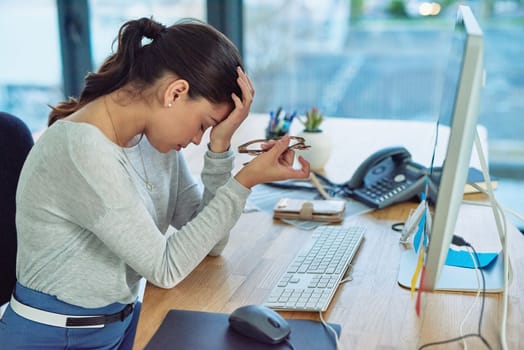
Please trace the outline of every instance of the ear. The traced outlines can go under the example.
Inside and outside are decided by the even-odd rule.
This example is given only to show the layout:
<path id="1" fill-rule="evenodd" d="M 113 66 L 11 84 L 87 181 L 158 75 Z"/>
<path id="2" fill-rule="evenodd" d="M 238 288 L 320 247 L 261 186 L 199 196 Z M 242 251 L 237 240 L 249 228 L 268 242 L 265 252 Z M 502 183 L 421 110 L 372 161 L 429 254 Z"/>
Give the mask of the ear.
<path id="1" fill-rule="evenodd" d="M 165 91 L 163 103 L 165 107 L 171 107 L 174 102 L 183 95 L 187 95 L 189 90 L 189 84 L 186 80 L 182 79 L 176 79 L 168 85 Z"/>

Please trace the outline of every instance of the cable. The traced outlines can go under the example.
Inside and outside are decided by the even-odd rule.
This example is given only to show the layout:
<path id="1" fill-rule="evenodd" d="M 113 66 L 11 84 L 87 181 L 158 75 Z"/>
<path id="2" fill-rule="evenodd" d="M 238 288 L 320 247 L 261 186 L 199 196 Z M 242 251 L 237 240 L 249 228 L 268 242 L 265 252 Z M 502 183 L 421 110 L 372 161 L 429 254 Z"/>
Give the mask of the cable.
<path id="1" fill-rule="evenodd" d="M 354 265 L 350 264 L 348 266 L 348 272 L 349 272 L 348 276 L 344 278 L 339 282 L 339 286 L 345 283 L 353 280 L 352 274 L 353 266 Z"/>
<path id="2" fill-rule="evenodd" d="M 340 350 L 340 344 L 338 334 L 333 327 L 326 322 L 323 317 L 322 312 L 319 312 L 319 317 L 321 322 L 326 329 L 327 329 L 334 335 L 336 350 Z M 339 286 L 347 282 L 352 281 L 352 276 L 351 272 L 350 272 L 349 276 L 343 279 L 339 282 Z M 354 265 L 350 264 L 349 265 L 349 269 L 348 271 L 352 271 Z"/>
<path id="3" fill-rule="evenodd" d="M 332 333 L 334 337 L 336 350 L 339 350 L 340 348 L 340 344 L 338 336 L 338 334 L 331 325 L 330 325 L 325 321 L 323 317 L 322 312 L 319 312 L 320 321 L 324 326 L 327 329 Z"/>
<path id="4" fill-rule="evenodd" d="M 511 279 L 512 271 L 511 264 L 509 260 L 509 241 L 507 233 L 507 221 L 503 220 L 502 232 L 499 231 L 499 236 L 502 243 L 502 250 L 504 254 L 504 279 L 503 298 L 502 313 L 500 329 L 500 334 L 501 348 L 504 350 L 508 349 L 506 337 L 506 328 L 509 297 L 509 282 Z M 504 210 L 494 198 L 493 196 L 491 204 L 471 201 L 463 201 L 463 202 L 474 205 L 483 206 L 491 206 L 495 208 L 498 215 L 504 218 Z M 487 194 L 484 190 L 479 187 L 478 190 Z"/>
<path id="5" fill-rule="evenodd" d="M 521 215 L 515 211 L 509 208 L 503 208 L 504 211 L 512 215 L 516 218 L 523 222 L 524 222 L 524 216 Z"/>
<path id="6" fill-rule="evenodd" d="M 456 342 L 461 340 L 463 341 L 467 338 L 474 337 L 478 337 L 484 344 L 487 348 L 491 350 L 492 348 L 488 341 L 481 334 L 483 314 L 484 313 L 485 303 L 486 286 L 484 274 L 482 269 L 477 268 L 477 271 L 479 271 L 482 279 L 482 300 L 477 333 L 471 333 L 457 337 L 445 340 L 428 343 L 423 345 L 418 348 L 420 350 L 433 346 L 441 345 Z M 473 251 L 476 262 L 476 267 L 480 266 L 480 264 L 477 253 L 473 246 L 467 242 L 460 236 L 454 235 L 452 239 L 452 243 L 457 246 L 465 246 L 469 248 Z M 469 310 L 466 318 L 469 313 Z"/>
<path id="7" fill-rule="evenodd" d="M 477 303 L 478 302 L 481 291 L 480 274 L 480 270 L 479 272 L 480 267 L 477 264 L 475 257 L 474 257 L 471 249 L 468 249 L 468 252 L 472 260 L 476 274 L 477 282 L 477 292 L 475 298 L 461 323 L 460 328 L 460 336 L 464 336 L 463 329 L 463 327 L 466 321 L 469 317 L 474 307 Z M 467 344 L 464 338 L 463 340 L 464 350 L 467 350 Z"/>
<path id="8" fill-rule="evenodd" d="M 477 270 L 480 271 L 482 280 L 482 300 L 478 328 L 478 335 L 488 348 L 492 349 L 485 339 L 481 334 L 482 322 L 483 314 L 485 306 L 485 301 L 486 287 L 485 278 L 482 268 Z M 480 261 L 479 261 L 477 252 L 471 244 L 467 242 L 460 236 L 454 235 L 452 239 L 452 243 L 458 246 L 465 246 L 469 248 L 473 251 L 475 258 L 477 266 L 480 266 Z"/>
<path id="9" fill-rule="evenodd" d="M 340 197 L 347 198 L 352 196 L 352 190 L 348 188 L 347 183 L 334 183 L 322 174 L 311 171 L 310 183 L 299 183 L 295 180 L 290 180 L 264 183 L 268 186 L 285 189 L 312 191 L 318 191 L 324 199 L 329 199 L 326 197 Z"/>
<path id="10" fill-rule="evenodd" d="M 404 222 L 403 222 L 392 223 L 391 228 L 392 230 L 398 232 L 402 232 L 405 224 Z"/>
<path id="11" fill-rule="evenodd" d="M 476 130 L 475 137 L 475 145 L 481 165 L 481 167 L 486 185 L 487 192 L 492 205 L 493 214 L 496 222 L 500 240 L 502 241 L 504 256 L 504 279 L 503 300 L 502 315 L 500 329 L 500 340 L 502 349 L 505 350 L 508 348 L 507 344 L 506 329 L 507 315 L 509 299 L 509 281 L 511 280 L 512 272 L 511 264 L 509 258 L 509 238 L 507 232 L 507 221 L 504 215 L 504 212 L 496 200 L 493 192 L 493 188 L 488 169 L 486 158 L 485 158 L 478 130 Z M 504 223 L 502 228 L 501 219 Z"/>
<path id="12" fill-rule="evenodd" d="M 452 343 L 455 342 L 465 339 L 473 337 L 478 337 L 478 334 L 474 333 L 470 333 L 465 335 L 453 338 L 451 338 L 446 340 L 433 342 L 425 344 L 419 347 L 418 350 L 421 350 L 430 347 L 435 346 Z M 491 347 L 488 348 L 491 349 Z"/>
<path id="13" fill-rule="evenodd" d="M 523 222 L 524 222 L 524 216 L 509 208 L 505 207 L 501 207 L 502 211 L 505 213 L 513 215 L 514 217 Z M 463 204 L 464 203 L 472 205 L 486 206 L 490 206 L 493 204 L 492 203 L 467 200 L 463 200 Z M 486 190 L 477 184 L 475 183 L 468 183 L 473 187 L 477 190 L 477 191 L 481 193 L 489 196 L 489 195 Z"/>

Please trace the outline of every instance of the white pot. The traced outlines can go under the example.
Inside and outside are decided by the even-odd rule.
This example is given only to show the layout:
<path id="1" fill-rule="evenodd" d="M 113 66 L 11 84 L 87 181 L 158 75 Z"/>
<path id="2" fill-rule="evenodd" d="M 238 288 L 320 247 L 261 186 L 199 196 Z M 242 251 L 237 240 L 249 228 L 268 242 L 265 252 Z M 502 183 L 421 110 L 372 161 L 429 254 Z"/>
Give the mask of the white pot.
<path id="1" fill-rule="evenodd" d="M 305 144 L 311 146 L 309 149 L 303 151 L 297 152 L 297 155 L 300 155 L 307 160 L 310 164 L 311 170 L 323 170 L 330 156 L 332 147 L 331 140 L 327 134 L 322 131 L 315 132 L 305 131 L 305 130 L 296 135 L 305 138 Z"/>

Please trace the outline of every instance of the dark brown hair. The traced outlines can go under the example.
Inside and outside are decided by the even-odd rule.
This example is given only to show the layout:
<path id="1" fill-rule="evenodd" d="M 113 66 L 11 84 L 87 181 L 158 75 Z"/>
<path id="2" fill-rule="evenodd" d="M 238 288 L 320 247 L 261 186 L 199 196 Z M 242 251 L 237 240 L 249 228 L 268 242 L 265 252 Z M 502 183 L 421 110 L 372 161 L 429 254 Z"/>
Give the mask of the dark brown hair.
<path id="1" fill-rule="evenodd" d="M 142 18 L 124 23 L 120 29 L 116 40 L 118 44 L 117 51 L 106 59 L 96 73 L 89 73 L 85 79 L 85 84 L 79 98 L 70 98 L 54 107 L 50 113 L 48 122 L 49 126 L 59 119 L 64 118 L 99 97 L 110 93 L 130 83 L 138 95 L 168 71 L 189 82 L 189 97 L 194 98 L 202 97 L 213 103 L 232 103 L 231 92 L 241 97 L 241 91 L 236 80 L 238 76 L 236 68 L 243 65 L 237 49 L 229 39 L 213 27 L 197 20 L 184 20 L 167 27 L 149 18 Z M 144 38 L 150 39 L 149 43 L 143 44 Z"/>

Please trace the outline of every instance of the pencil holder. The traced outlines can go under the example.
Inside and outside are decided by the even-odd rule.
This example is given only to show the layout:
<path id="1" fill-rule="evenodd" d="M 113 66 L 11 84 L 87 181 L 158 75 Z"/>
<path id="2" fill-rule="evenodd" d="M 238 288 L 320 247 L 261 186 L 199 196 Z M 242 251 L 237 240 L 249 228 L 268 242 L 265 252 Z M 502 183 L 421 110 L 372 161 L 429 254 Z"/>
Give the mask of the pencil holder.
<path id="1" fill-rule="evenodd" d="M 270 117 L 269 122 L 265 130 L 265 138 L 269 140 L 271 139 L 276 140 L 289 133 L 290 127 L 292 122 L 296 115 L 296 112 L 289 114 L 280 107 L 279 107 L 276 112 L 271 111 L 269 114 Z"/>
<path id="2" fill-rule="evenodd" d="M 265 138 L 268 140 L 272 140 L 270 139 L 276 140 L 280 139 L 283 136 L 287 134 L 287 131 L 273 131 L 268 128 L 266 128 L 265 133 Z"/>

